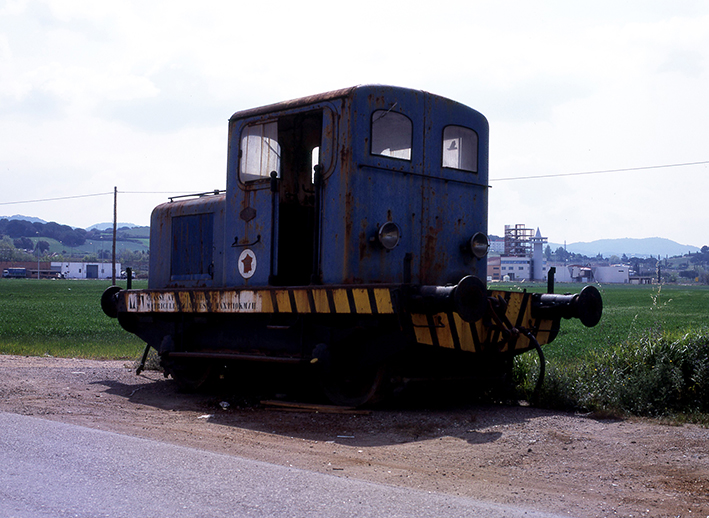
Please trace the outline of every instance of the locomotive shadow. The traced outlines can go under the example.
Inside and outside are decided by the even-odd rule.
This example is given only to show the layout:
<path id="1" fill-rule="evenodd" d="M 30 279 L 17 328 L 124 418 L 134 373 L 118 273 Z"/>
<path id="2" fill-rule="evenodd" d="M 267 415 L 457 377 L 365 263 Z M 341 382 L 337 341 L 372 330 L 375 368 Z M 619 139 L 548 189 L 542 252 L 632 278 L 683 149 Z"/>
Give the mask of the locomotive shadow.
<path id="1" fill-rule="evenodd" d="M 131 403 L 150 406 L 160 410 L 197 413 L 213 424 L 298 439 L 361 447 L 368 447 L 401 444 L 452 437 L 463 440 L 472 445 L 491 443 L 500 439 L 504 434 L 498 428 L 522 423 L 541 416 L 558 415 L 557 412 L 520 405 L 497 404 L 461 394 L 452 394 L 444 387 L 420 387 L 384 404 L 361 411 L 340 410 L 338 414 L 315 410 L 278 408 L 265 405 L 263 401 L 285 396 L 272 392 L 236 393 L 226 390 L 229 386 L 213 386 L 208 390 L 195 393 L 183 393 L 172 379 L 153 379 L 151 375 L 144 383 L 126 384 L 112 379 L 94 383 L 107 386 L 106 393 L 120 397 Z M 324 403 L 320 400 L 288 397 L 287 401 L 299 403 Z"/>

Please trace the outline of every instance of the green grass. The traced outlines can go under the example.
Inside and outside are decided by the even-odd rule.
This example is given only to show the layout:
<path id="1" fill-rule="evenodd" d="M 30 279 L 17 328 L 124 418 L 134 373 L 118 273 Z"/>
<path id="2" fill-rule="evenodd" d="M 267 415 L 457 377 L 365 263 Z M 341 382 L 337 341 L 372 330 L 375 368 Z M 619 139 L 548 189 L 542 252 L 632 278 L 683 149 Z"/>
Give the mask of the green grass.
<path id="1" fill-rule="evenodd" d="M 539 398 L 539 404 L 550 407 L 624 415 L 639 415 L 709 423 L 709 286 L 633 286 L 611 285 L 600 287 L 604 301 L 603 318 L 597 327 L 588 329 L 575 320 L 562 321 L 562 329 L 555 341 L 544 347 L 547 364 L 547 376 Z M 532 353 L 517 358 L 516 373 L 526 394 L 531 391 L 531 372 L 538 372 L 538 357 Z M 559 292 L 570 288 L 566 284 Z"/>
<path id="2" fill-rule="evenodd" d="M 116 320 L 105 316 L 100 307 L 100 296 L 111 281 L 11 279 L 0 279 L 0 353 L 35 356 L 47 355 L 65 357 L 78 357 L 100 359 L 136 358 L 144 346 L 141 340 L 121 328 Z M 134 287 L 144 287 L 144 281 L 134 282 Z"/>
<path id="3" fill-rule="evenodd" d="M 596 285 L 603 297 L 603 317 L 595 328 L 586 328 L 576 319 L 562 320 L 559 335 L 552 343 L 544 347 L 544 352 L 548 360 L 562 364 L 573 363 L 592 351 L 601 351 L 614 345 L 637 340 L 651 332 L 673 336 L 678 336 L 688 332 L 709 331 L 709 286 L 649 285 L 611 285 Z M 492 289 L 517 290 L 526 289 L 531 292 L 546 292 L 546 285 L 536 284 L 494 284 Z M 556 284 L 555 293 L 578 293 L 584 286 L 580 284 Z"/>

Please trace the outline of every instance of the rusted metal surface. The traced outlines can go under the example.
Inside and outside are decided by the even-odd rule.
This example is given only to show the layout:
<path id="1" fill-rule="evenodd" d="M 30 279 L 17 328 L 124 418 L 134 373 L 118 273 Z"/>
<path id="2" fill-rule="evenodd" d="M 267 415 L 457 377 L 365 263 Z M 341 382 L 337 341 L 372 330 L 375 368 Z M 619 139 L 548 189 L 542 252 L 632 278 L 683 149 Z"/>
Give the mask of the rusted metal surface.
<path id="1" fill-rule="evenodd" d="M 233 114 L 230 120 L 245 119 L 281 112 L 285 112 L 302 107 L 331 101 L 345 97 L 349 97 L 357 87 L 348 87 L 350 88 L 341 89 L 328 92 L 276 103 L 260 107 L 239 111 Z"/>
<path id="2" fill-rule="evenodd" d="M 111 297 L 116 297 L 113 302 L 118 312 L 130 314 L 270 314 L 276 313 L 287 314 L 347 314 L 370 315 L 394 315 L 402 309 L 395 304 L 394 288 L 373 285 L 365 286 L 359 285 L 298 288 L 286 288 L 266 287 L 255 289 L 191 289 L 169 290 L 123 290 L 111 293 Z"/>
<path id="3" fill-rule="evenodd" d="M 149 288 L 182 287 L 205 287 L 222 285 L 224 272 L 224 238 L 225 194 L 220 194 L 166 203 L 155 208 L 151 217 L 151 246 Z"/>

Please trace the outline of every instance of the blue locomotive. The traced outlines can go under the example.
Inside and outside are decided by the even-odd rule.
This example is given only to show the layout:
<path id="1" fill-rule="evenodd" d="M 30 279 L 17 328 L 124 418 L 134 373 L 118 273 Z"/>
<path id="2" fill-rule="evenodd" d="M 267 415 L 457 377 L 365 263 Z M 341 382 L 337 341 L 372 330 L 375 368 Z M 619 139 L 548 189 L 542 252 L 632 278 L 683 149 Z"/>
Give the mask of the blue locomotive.
<path id="1" fill-rule="evenodd" d="M 164 370 L 182 385 L 195 387 L 207 379 L 217 366 L 231 361 L 248 369 L 249 362 L 293 363 L 319 379 L 331 402 L 356 406 L 369 401 L 394 380 L 422 377 L 500 377 L 510 374 L 513 356 L 554 340 L 562 318 L 578 317 L 589 327 L 599 322 L 603 306 L 597 289 L 588 286 L 577 296 L 488 291 L 486 284 L 488 185 L 488 122 L 482 114 L 457 102 L 422 91 L 369 84 L 234 113 L 229 122 L 227 177 L 226 190 L 175 198 L 153 209 L 148 290 L 108 288 L 101 299 L 104 311 L 138 336 L 159 353 Z"/>

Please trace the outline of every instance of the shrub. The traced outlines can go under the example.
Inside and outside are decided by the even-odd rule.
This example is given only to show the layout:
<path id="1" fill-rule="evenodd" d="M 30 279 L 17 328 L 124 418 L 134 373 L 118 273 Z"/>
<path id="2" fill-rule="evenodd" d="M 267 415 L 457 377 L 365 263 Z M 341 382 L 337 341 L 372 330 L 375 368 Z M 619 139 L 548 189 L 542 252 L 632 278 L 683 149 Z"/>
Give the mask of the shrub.
<path id="1" fill-rule="evenodd" d="M 548 407 L 652 417 L 669 416 L 680 414 L 690 415 L 709 412 L 709 331 L 687 333 L 676 337 L 651 333 L 641 338 L 612 346 L 605 350 L 595 350 L 572 365 L 565 365 L 563 369 L 548 365 L 544 384 L 538 398 L 538 404 Z M 521 357 L 516 364 L 516 373 L 525 379 L 528 371 L 534 371 L 533 359 Z M 523 396 L 529 396 L 529 382 L 522 385 Z"/>

